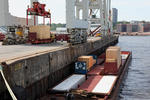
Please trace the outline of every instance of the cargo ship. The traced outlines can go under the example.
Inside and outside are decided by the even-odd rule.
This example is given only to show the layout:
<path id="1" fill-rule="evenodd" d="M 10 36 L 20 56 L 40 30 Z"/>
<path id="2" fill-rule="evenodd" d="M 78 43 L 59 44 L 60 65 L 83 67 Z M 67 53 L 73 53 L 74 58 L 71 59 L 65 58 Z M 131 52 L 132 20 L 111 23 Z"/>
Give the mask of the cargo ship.
<path id="1" fill-rule="evenodd" d="M 115 100 L 117 99 L 121 84 L 128 69 L 128 66 L 131 60 L 132 56 L 132 52 L 128 51 L 121 51 L 120 47 L 114 46 L 112 48 L 112 46 L 108 48 L 107 48 L 106 52 L 98 56 L 94 55 L 83 56 L 79 57 L 77 62 L 75 64 L 74 71 L 75 69 L 74 74 L 73 74 L 52 88 L 48 90 L 48 94 L 44 97 L 40 99 L 42 100 L 48 100 L 46 99 L 55 100 Z"/>

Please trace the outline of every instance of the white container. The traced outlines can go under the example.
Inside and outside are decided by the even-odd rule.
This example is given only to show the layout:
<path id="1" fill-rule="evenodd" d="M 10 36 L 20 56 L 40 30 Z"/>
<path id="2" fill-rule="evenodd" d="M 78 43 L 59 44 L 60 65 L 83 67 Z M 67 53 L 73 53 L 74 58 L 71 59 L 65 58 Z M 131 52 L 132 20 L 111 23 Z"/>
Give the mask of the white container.
<path id="1" fill-rule="evenodd" d="M 82 84 L 86 79 L 86 76 L 85 75 L 81 75 L 75 74 L 71 76 L 56 86 L 51 90 L 55 91 L 68 92 L 72 89 L 74 89 L 78 88 L 78 86 Z"/>
<path id="2" fill-rule="evenodd" d="M 102 78 L 95 87 L 92 91 L 92 93 L 97 94 L 102 94 L 109 95 L 111 92 L 116 82 L 117 78 L 117 76 L 113 76 L 109 75 L 111 76 L 103 76 Z"/>
<path id="3" fill-rule="evenodd" d="M 128 55 L 129 54 L 123 54 L 121 55 L 123 60 L 127 59 Z"/>

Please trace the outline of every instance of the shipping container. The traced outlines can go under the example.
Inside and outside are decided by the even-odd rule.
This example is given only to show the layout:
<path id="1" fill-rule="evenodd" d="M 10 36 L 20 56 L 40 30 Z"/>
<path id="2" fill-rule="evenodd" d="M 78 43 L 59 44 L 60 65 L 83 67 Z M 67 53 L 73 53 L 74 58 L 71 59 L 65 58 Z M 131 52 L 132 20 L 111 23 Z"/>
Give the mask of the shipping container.
<path id="1" fill-rule="evenodd" d="M 46 39 L 50 39 L 50 26 L 43 25 L 39 25 L 37 26 L 30 26 L 29 28 L 29 32 L 35 32 L 36 34 L 37 39 L 41 39 L 39 40 Z"/>
<path id="2" fill-rule="evenodd" d="M 93 60 L 94 60 L 92 56 L 82 56 L 78 58 L 78 61 L 83 62 L 81 61 L 86 62 L 87 69 L 90 70 L 90 69 L 93 65 Z"/>
<path id="3" fill-rule="evenodd" d="M 93 94 L 102 95 L 110 95 L 110 94 L 113 89 L 114 84 L 116 83 L 117 77 L 117 76 L 110 75 L 108 76 L 103 76 L 97 75 L 99 76 L 91 76 L 77 89 L 82 90 L 83 90 Z"/>
<path id="4" fill-rule="evenodd" d="M 93 57 L 93 65 L 96 65 L 97 63 L 97 56 L 95 55 L 88 55 Z"/>
<path id="5" fill-rule="evenodd" d="M 79 61 L 75 63 L 75 73 L 78 74 L 85 74 L 89 71 L 88 70 L 86 62 L 79 62 Z"/>
<path id="6" fill-rule="evenodd" d="M 79 85 L 80 85 L 86 80 L 86 76 L 84 75 L 74 74 L 72 75 L 57 85 L 53 88 L 52 89 L 51 91 L 54 92 L 58 93 L 56 92 L 63 92 L 61 93 L 65 92 L 68 92 L 72 89 L 77 89 Z"/>
<path id="7" fill-rule="evenodd" d="M 120 47 L 114 46 L 116 47 L 109 47 L 106 51 L 106 63 L 118 62 L 117 63 L 118 69 L 120 67 L 121 63 L 121 51 Z"/>

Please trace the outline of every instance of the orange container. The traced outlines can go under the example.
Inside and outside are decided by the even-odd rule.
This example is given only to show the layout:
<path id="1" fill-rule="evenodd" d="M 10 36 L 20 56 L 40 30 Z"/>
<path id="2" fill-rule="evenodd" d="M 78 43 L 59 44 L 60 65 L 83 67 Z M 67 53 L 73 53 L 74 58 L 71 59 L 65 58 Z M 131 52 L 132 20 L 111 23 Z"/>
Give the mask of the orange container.
<path id="1" fill-rule="evenodd" d="M 86 62 L 88 71 L 93 65 L 93 60 L 94 60 L 92 56 L 82 56 L 78 58 L 78 62 L 79 61 L 83 62 L 82 61 Z"/>
<path id="2" fill-rule="evenodd" d="M 96 60 L 93 59 L 93 65 L 97 64 L 96 63 Z"/>

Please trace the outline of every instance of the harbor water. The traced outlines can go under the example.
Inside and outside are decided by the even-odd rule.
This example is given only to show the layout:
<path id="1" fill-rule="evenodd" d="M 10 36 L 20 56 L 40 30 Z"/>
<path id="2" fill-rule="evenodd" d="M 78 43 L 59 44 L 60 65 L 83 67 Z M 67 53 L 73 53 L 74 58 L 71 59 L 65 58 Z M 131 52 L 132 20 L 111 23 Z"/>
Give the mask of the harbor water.
<path id="1" fill-rule="evenodd" d="M 122 36 L 119 38 L 119 42 L 118 44 L 122 49 L 123 50 L 127 50 L 132 51 L 133 54 L 131 63 L 129 67 L 128 74 L 127 74 L 122 86 L 119 97 L 120 97 L 120 100 L 150 100 L 150 59 L 150 36 Z"/>

